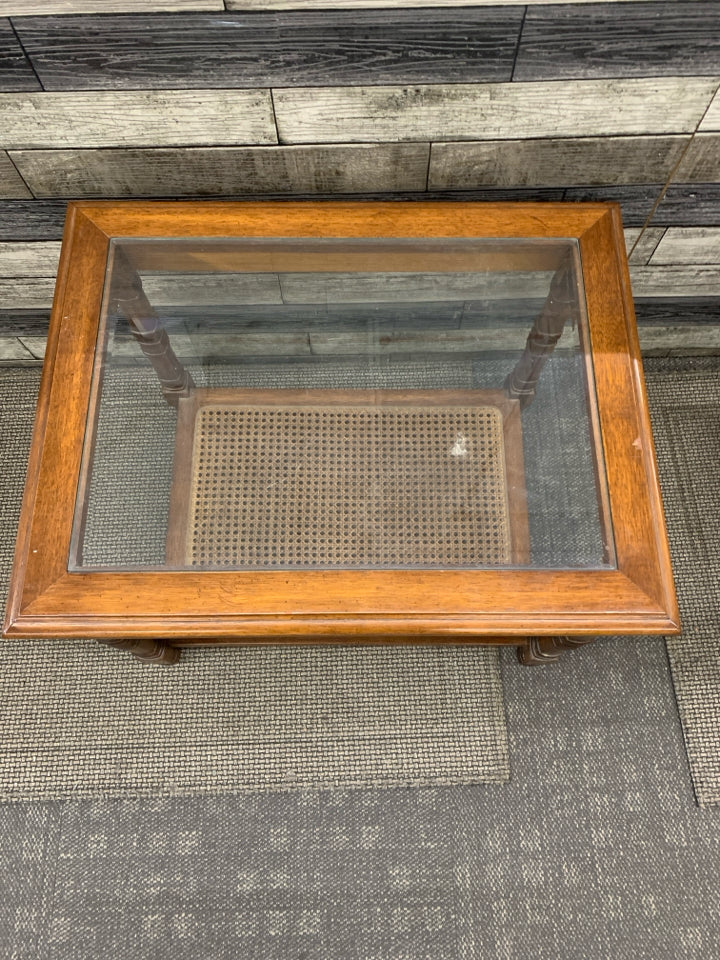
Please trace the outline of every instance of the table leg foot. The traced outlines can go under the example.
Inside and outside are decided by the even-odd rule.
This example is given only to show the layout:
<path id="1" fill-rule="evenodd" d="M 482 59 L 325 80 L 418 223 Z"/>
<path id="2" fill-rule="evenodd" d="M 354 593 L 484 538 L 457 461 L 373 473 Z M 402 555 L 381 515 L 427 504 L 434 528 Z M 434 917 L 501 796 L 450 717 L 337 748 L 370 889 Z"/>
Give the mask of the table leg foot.
<path id="1" fill-rule="evenodd" d="M 542 636 L 534 636 L 526 639 L 522 646 L 518 647 L 518 659 L 522 665 L 538 665 L 557 661 L 565 650 L 577 648 L 593 641 L 594 637 Z"/>
<path id="2" fill-rule="evenodd" d="M 181 650 L 168 644 L 165 640 L 142 638 L 135 639 L 124 639 L 102 640 L 107 645 L 128 651 L 136 658 L 145 663 L 171 665 L 180 662 Z"/>

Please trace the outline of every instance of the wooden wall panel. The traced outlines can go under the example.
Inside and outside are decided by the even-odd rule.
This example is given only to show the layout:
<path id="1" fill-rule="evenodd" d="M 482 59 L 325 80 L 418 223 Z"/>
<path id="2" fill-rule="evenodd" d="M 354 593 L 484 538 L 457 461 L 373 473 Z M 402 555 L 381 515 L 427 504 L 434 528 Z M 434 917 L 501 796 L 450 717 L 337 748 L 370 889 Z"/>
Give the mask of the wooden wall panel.
<path id="1" fill-rule="evenodd" d="M 631 268 L 632 289 L 635 297 L 720 297 L 720 271 L 717 266 L 679 265 L 674 264 L 659 266 L 635 266 Z"/>
<path id="2" fill-rule="evenodd" d="M 707 111 L 700 124 L 699 130 L 703 132 L 712 132 L 710 131 L 720 132 L 720 89 L 718 89 Z M 720 73 L 720 69 L 716 72 Z"/>
<path id="3" fill-rule="evenodd" d="M 328 10 L 356 7 L 361 2 L 363 7 L 376 9 L 391 7 L 454 7 L 458 5 L 458 0 L 226 0 L 228 9 L 252 11 L 269 10 Z M 516 0 L 462 0 L 462 5 L 470 7 L 495 5 L 502 6 L 515 4 Z M 598 0 L 556 0 L 560 4 L 570 3 L 591 4 Z M 545 4 L 547 0 L 525 0 L 528 7 Z M 625 3 L 629 0 L 609 0 L 613 3 Z M 648 2 L 648 0 L 634 0 L 634 2 Z"/>
<path id="4" fill-rule="evenodd" d="M 720 182 L 720 133 L 698 133 L 694 137 L 682 162 L 676 174 L 676 180 L 683 182 Z"/>
<path id="5" fill-rule="evenodd" d="M 340 85 L 393 83 L 510 81 L 524 10 L 523 6 L 502 8 L 408 11 L 337 11 L 333 13 L 244 14 L 230 13 L 221 18 L 209 14 L 84 17 L 19 18 L 13 22 L 46 90 L 277 87 L 292 85 Z"/>
<path id="6" fill-rule="evenodd" d="M 12 157 L 36 197 L 130 197 L 231 196 L 261 194 L 349 194 L 376 191 L 423 191 L 426 184 L 429 144 L 370 144 L 324 147 L 320 146 L 288 147 L 79 150 L 47 150 L 13 151 Z"/>
<path id="7" fill-rule="evenodd" d="M 234 90 L 230 91 L 123 91 L 112 92 L 0 94 L 0 148 L 64 148 L 110 146 L 275 143 L 276 138 L 270 93 L 266 90 Z"/>
<path id="8" fill-rule="evenodd" d="M 12 241 L 49 240 L 62 238 L 67 204 L 63 201 L 7 200 L 0 202 L 0 240 Z"/>
<path id="9" fill-rule="evenodd" d="M 496 84 L 466 84 L 401 87 L 359 87 L 287 88 L 273 92 L 280 141 L 284 143 L 369 142 L 380 140 L 459 140 L 526 139 L 530 131 L 534 138 L 658 134 L 693 132 L 718 86 L 712 78 L 692 77 Z"/>
<path id="10" fill-rule="evenodd" d="M 0 91 L 10 91 L 39 90 L 41 87 L 31 64 L 22 48 L 8 19 L 0 19 Z"/>
<path id="11" fill-rule="evenodd" d="M 0 198 L 16 199 L 30 198 L 32 195 L 5 151 L 0 149 Z"/>
<path id="12" fill-rule="evenodd" d="M 9 17 L 19 17 L 31 15 L 60 15 L 126 13 L 155 11 L 162 12 L 197 10 L 206 10 L 225 11 L 223 0 L 146 0 L 82 0 L 23 0 L 0 0 L 0 14 Z"/>
<path id="13" fill-rule="evenodd" d="M 651 265 L 694 264 L 717 264 L 720 268 L 720 227 L 668 227 L 650 261 Z"/>
<path id="14" fill-rule="evenodd" d="M 56 277 L 60 251 L 60 243 L 56 241 L 46 241 L 29 243 L 9 242 L 0 242 L 0 278 Z"/>
<path id="15" fill-rule="evenodd" d="M 672 182 L 654 214 L 654 223 L 661 224 L 720 226 L 720 182 L 711 183 L 684 183 Z"/>
<path id="16" fill-rule="evenodd" d="M 430 189 L 459 189 L 485 185 L 511 186 L 516 185 L 558 186 L 577 185 L 608 185 L 666 181 L 689 141 L 689 136 L 668 137 L 620 137 L 474 142 L 433 144 L 428 184 Z"/>
<path id="17" fill-rule="evenodd" d="M 600 4 L 564 7 L 542 6 L 527 10 L 513 79 L 534 80 L 566 78 L 692 75 L 717 75 L 720 67 L 720 3 L 715 0 L 700 2 L 633 4 L 629 6 Z"/>

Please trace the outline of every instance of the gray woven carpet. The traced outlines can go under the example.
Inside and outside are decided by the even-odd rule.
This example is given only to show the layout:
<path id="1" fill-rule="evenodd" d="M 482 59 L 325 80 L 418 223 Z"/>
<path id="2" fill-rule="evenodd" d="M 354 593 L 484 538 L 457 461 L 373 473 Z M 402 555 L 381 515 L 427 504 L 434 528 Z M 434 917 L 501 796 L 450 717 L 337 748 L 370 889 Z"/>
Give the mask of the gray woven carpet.
<path id="1" fill-rule="evenodd" d="M 3 641 L 0 650 L 0 799 L 184 795 L 263 789 L 498 782 L 508 779 L 507 741 L 497 651 L 491 648 L 321 648 L 269 647 L 187 651 L 178 668 L 149 668 L 120 653 L 91 642 Z M 35 369 L 0 369 L 0 441 L 5 465 L 0 480 L 0 591 L 6 592 L 39 376 Z"/>
<path id="2" fill-rule="evenodd" d="M 646 363 L 647 381 L 683 627 L 682 636 L 667 639 L 673 680 L 698 803 L 702 806 L 720 803 L 720 361 L 717 357 L 653 360 Z"/>

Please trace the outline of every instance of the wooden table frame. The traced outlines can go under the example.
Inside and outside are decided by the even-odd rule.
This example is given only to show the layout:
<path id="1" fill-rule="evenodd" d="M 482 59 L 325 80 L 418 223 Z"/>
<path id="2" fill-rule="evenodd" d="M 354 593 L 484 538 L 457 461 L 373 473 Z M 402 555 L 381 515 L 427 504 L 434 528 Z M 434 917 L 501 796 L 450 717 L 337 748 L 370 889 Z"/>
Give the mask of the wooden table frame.
<path id="1" fill-rule="evenodd" d="M 293 202 L 88 202 L 69 205 L 4 632 L 9 637 L 91 637 L 122 646 L 149 660 L 172 662 L 179 647 L 200 644 L 271 642 L 365 642 L 496 643 L 520 645 L 525 663 L 555 659 L 562 649 L 582 644 L 597 634 L 679 633 L 680 629 L 635 322 L 619 206 L 601 204 L 524 204 Z M 195 237 L 409 238 L 577 238 L 581 255 L 601 433 L 618 569 L 586 570 L 375 570 L 67 572 L 90 397 L 96 342 L 110 238 Z"/>

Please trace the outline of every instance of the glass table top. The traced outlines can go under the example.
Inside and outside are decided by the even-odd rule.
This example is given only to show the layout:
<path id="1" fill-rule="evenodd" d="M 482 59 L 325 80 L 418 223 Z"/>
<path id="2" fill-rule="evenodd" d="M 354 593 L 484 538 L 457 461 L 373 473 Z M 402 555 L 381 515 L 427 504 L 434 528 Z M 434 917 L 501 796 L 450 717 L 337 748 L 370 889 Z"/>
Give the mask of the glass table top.
<path id="1" fill-rule="evenodd" d="M 70 571 L 219 569 L 234 570 L 340 569 L 613 569 L 616 565 L 594 385 L 579 249 L 576 240 L 424 240 L 196 239 L 113 239 L 110 246 L 69 566 Z"/>

